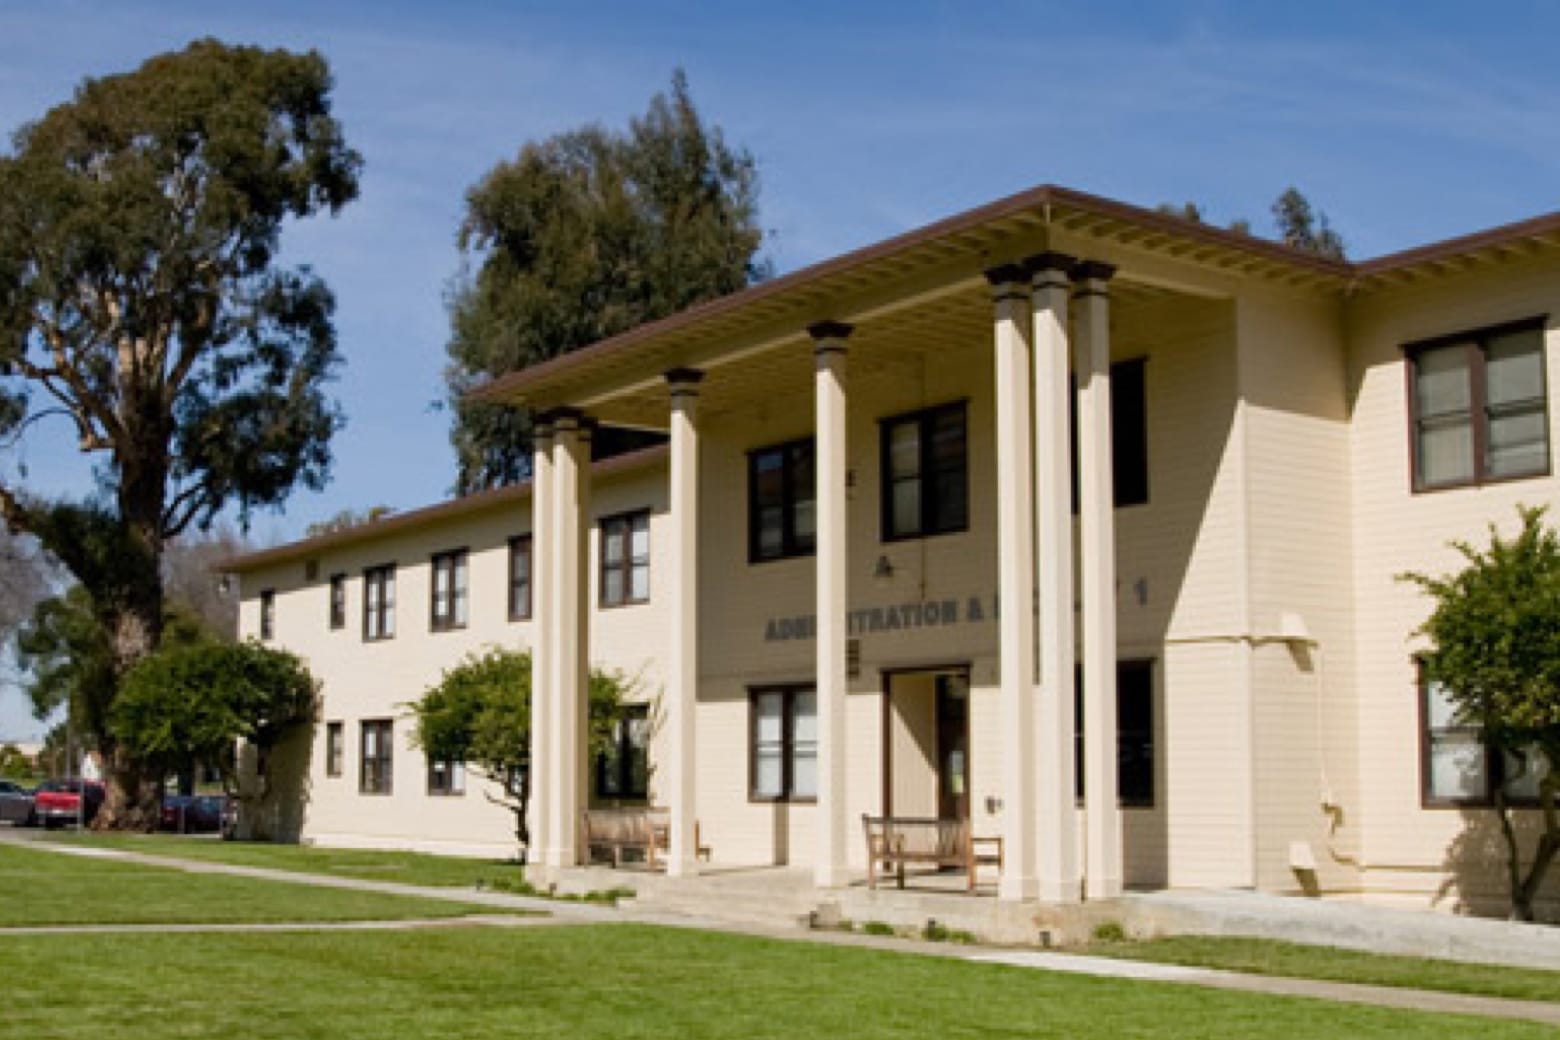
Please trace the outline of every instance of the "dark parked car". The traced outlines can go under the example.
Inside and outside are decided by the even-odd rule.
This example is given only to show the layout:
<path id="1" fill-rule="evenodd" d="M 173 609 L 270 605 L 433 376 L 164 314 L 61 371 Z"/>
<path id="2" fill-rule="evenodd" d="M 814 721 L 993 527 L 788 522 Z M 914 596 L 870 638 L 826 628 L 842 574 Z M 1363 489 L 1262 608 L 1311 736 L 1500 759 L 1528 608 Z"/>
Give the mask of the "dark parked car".
<path id="1" fill-rule="evenodd" d="M 51 827 L 74 823 L 80 820 L 89 824 L 105 800 L 105 788 L 100 782 L 70 779 L 46 781 L 35 791 L 35 812 L 37 820 L 47 827 Z M 83 788 L 85 792 L 84 807 L 82 800 Z"/>
<path id="2" fill-rule="evenodd" d="M 34 796 L 32 791 L 11 781 L 0 780 L 0 820 L 19 826 L 30 826 L 35 823 Z"/>
<path id="3" fill-rule="evenodd" d="M 219 795 L 200 795 L 196 796 L 170 795 L 165 797 L 162 804 L 160 830 L 184 833 L 209 833 L 226 832 L 228 815 L 227 798 Z"/>

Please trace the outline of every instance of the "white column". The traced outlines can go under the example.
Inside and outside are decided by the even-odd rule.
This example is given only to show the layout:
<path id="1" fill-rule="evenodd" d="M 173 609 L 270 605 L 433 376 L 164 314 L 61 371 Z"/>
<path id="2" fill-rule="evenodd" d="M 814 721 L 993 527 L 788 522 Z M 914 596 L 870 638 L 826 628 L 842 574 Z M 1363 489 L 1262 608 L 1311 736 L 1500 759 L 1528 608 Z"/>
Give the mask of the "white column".
<path id="1" fill-rule="evenodd" d="M 1083 682 L 1085 696 L 1086 892 L 1090 899 L 1117 896 L 1122 890 L 1121 816 L 1119 806 L 1117 760 L 1115 550 L 1111 433 L 1109 305 L 1106 286 L 1115 268 L 1099 262 L 1082 262 L 1072 272 L 1077 286 L 1078 459 L 1080 500 Z"/>
<path id="2" fill-rule="evenodd" d="M 534 425 L 531 514 L 532 557 L 531 678 L 531 728 L 529 773 L 531 825 L 528 864 L 540 871 L 533 880 L 542 879 L 550 835 L 555 832 L 551 811 L 551 718 L 555 692 L 551 638 L 553 554 L 551 542 L 554 528 L 552 512 L 552 427 L 550 417 L 539 417 Z"/>
<path id="3" fill-rule="evenodd" d="M 587 523 L 590 487 L 590 430 L 579 413 L 559 411 L 554 421 L 552 494 L 553 542 L 551 649 L 555 694 L 551 712 L 551 830 L 546 861 L 549 872 L 578 864 L 579 858 L 578 836 L 587 793 L 588 611 L 589 607 Z"/>
<path id="4" fill-rule="evenodd" d="M 817 846 L 814 878 L 818 887 L 840 887 L 848 883 L 846 799 L 846 698 L 848 690 L 846 655 L 847 568 L 847 454 L 846 341 L 852 327 L 838 322 L 821 322 L 810 327 L 815 356 L 816 460 L 816 628 L 816 703 L 818 730 Z"/>
<path id="5" fill-rule="evenodd" d="M 671 558 L 667 582 L 671 629 L 667 668 L 669 781 L 670 831 L 667 870 L 670 876 L 690 876 L 697 873 L 696 724 L 698 674 L 697 595 L 699 442 L 696 411 L 698 386 L 704 373 L 680 368 L 666 374 L 671 396 L 670 474 Z"/>
<path id="6" fill-rule="evenodd" d="M 1068 273 L 1074 262 L 1071 257 L 1045 252 L 1025 261 L 1032 278 L 1035 361 L 1034 370 L 1036 519 L 1035 536 L 1039 588 L 1038 643 L 1040 689 L 1035 757 L 1038 779 L 1039 899 L 1052 903 L 1072 903 L 1081 899 L 1081 875 L 1076 838 L 1075 719 L 1075 651 L 1069 411 L 1070 377 Z"/>
<path id="7" fill-rule="evenodd" d="M 1038 894 L 1035 812 L 1035 685 L 1033 511 L 1030 314 L 1027 274 L 1020 265 L 1008 265 L 985 272 L 993 290 L 995 351 L 1000 669 L 1000 709 L 1002 736 L 1004 861 L 998 896 L 1006 900 L 1031 900 Z"/>

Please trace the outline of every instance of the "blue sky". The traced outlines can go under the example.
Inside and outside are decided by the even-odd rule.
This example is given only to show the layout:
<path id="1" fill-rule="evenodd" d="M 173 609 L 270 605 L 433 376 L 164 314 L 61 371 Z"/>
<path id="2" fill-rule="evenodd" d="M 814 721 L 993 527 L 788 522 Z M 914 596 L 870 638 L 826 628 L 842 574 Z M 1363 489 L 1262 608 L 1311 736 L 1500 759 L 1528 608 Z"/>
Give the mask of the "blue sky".
<path id="1" fill-rule="evenodd" d="M 8 131 L 67 98 L 81 77 L 121 71 L 199 36 L 324 52 L 336 73 L 336 112 L 367 162 L 361 198 L 339 216 L 294 227 L 285 240 L 288 261 L 311 263 L 335 288 L 344 368 L 334 388 L 348 421 L 335 443 L 334 479 L 325 492 L 295 495 L 284 514 L 257 517 L 252 533 L 265 543 L 295 537 L 307 523 L 348 506 L 410 507 L 445 496 L 454 478 L 444 415 L 429 407 L 441 394 L 446 322 L 442 295 L 460 260 L 454 241 L 465 188 L 526 141 L 595 120 L 620 126 L 683 66 L 704 114 L 759 160 L 767 254 L 783 272 L 1044 181 L 1140 203 L 1197 200 L 1217 222 L 1244 215 L 1265 233 L 1268 203 L 1290 183 L 1300 186 L 1343 233 L 1354 257 L 1370 256 L 1560 208 L 1560 68 L 1552 59 L 1560 8 L 1537 2 L 1485 6 L 1462 3 L 872 3 L 438 3 L 160 3 L 0 2 L 0 127 Z M 62 427 L 44 427 L 0 468 L 9 477 L 25 463 L 31 486 L 47 492 L 82 491 L 91 480 Z M 20 727 L 13 696 L 0 687 L 0 737 Z"/>

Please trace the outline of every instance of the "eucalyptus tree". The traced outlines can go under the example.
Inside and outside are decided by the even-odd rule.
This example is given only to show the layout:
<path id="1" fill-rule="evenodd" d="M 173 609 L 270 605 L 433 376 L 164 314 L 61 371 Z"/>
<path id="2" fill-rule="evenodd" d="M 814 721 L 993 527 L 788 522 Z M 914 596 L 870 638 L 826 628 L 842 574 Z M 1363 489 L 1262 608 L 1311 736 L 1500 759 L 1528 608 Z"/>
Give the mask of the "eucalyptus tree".
<path id="1" fill-rule="evenodd" d="M 85 500 L 49 500 L 28 490 L 27 478 L 0 468 L 0 516 L 12 531 L 32 534 L 85 590 L 107 643 L 114 683 L 160 644 L 164 614 L 163 552 L 167 542 L 230 507 L 241 513 L 280 503 L 296 485 L 321 486 L 339 416 L 322 388 L 338 361 L 331 292 L 307 267 L 287 268 L 277 261 L 282 229 L 288 222 L 339 209 L 356 196 L 361 162 L 331 112 L 331 75 L 324 57 L 204 41 L 152 58 L 133 72 L 84 80 L 71 99 L 19 129 L 0 163 L 0 439 L 66 434 L 96 462 L 97 491 Z M 110 764 L 110 793 L 100 825 L 148 828 L 155 823 L 154 779 L 105 732 L 100 749 Z"/>

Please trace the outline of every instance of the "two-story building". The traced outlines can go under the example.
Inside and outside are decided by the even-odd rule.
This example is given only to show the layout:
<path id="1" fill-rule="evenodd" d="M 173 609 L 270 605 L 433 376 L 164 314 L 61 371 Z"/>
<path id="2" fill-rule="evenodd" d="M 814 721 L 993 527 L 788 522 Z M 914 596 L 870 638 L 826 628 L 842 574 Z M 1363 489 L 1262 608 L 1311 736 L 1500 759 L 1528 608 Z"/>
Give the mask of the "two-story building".
<path id="1" fill-rule="evenodd" d="M 302 652 L 325 685 L 304 833 L 317 841 L 500 848 L 509 824 L 481 795 L 452 798 L 460 764 L 426 763 L 407 745 L 403 707 L 464 653 L 486 643 L 529 647 L 537 678 L 534 836 L 544 872 L 579 862 L 578 815 L 593 797 L 642 797 L 671 810 L 670 873 L 697 872 L 694 826 L 718 863 L 808 865 L 821 887 L 843 885 L 865 867 L 862 814 L 966 819 L 972 832 L 1004 839 L 998 898 L 1064 903 L 1140 887 L 1228 887 L 1350 895 L 1445 907 L 1498 908 L 1505 888 L 1489 792 L 1507 767 L 1418 680 L 1413 633 L 1428 604 L 1398 573 L 1456 567 L 1448 542 L 1516 522 L 1515 505 L 1557 500 L 1547 388 L 1560 353 L 1560 216 L 1542 218 L 1361 263 L 1339 261 L 1049 185 L 764 283 L 494 382 L 478 395 L 533 410 L 540 419 L 532 482 L 242 558 L 244 629 Z M 582 690 L 593 663 L 637 674 L 648 709 L 609 762 L 584 762 Z M 601 424 L 668 433 L 667 447 L 590 465 L 590 432 Z"/>

